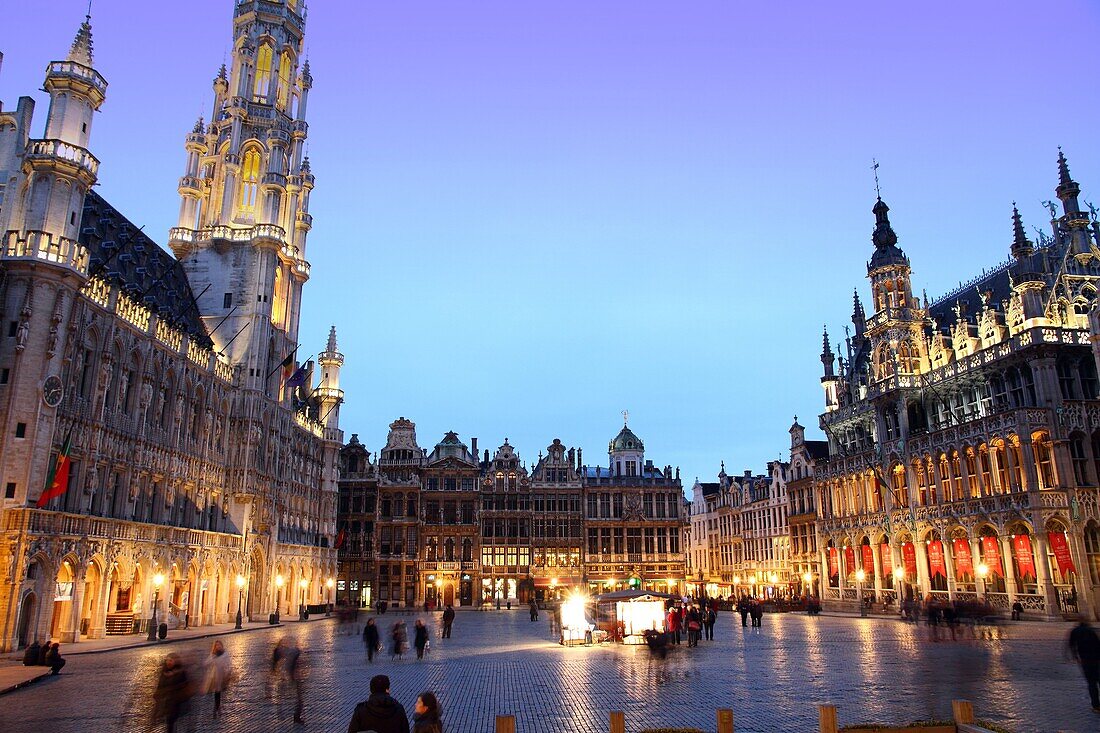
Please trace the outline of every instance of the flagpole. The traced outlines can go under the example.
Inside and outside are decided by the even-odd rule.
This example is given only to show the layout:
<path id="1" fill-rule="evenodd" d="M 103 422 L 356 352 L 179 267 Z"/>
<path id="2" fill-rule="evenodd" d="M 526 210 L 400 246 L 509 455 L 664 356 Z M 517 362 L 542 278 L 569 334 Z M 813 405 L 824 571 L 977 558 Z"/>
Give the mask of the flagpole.
<path id="1" fill-rule="evenodd" d="M 279 364 L 276 368 L 269 373 L 265 378 L 265 381 L 273 375 L 282 368 L 284 363 L 294 356 L 300 347 L 299 343 Z"/>

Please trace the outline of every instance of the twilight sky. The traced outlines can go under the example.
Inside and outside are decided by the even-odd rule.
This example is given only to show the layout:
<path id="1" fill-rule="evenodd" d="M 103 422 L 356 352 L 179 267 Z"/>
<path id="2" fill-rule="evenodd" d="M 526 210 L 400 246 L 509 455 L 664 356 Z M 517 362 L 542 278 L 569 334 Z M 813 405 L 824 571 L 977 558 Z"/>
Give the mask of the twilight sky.
<path id="1" fill-rule="evenodd" d="M 449 428 L 491 450 L 507 436 L 530 465 L 554 437 L 584 449 L 587 464 L 606 463 L 605 444 L 621 427 L 624 408 L 654 463 L 680 465 L 686 489 L 696 476 L 712 481 L 723 459 L 729 472 L 763 472 L 767 460 L 787 456 L 792 414 L 819 438 L 821 328 L 827 323 L 834 343 L 843 338 L 855 286 L 867 301 L 866 261 L 872 252 L 873 156 L 900 243 L 914 264 L 913 290 L 937 297 L 1009 255 L 1011 202 L 1017 200 L 1030 233 L 1049 219 L 1039 201 L 1054 198 L 1056 146 L 1063 145 L 1085 200 L 1100 202 L 1098 56 L 1100 4 L 1094 1 L 881 3 L 786 3 L 573 1 L 311 1 L 306 37 L 315 84 L 309 100 L 310 155 L 316 179 L 300 357 L 318 352 L 333 322 L 344 354 L 342 429 L 378 451 L 390 421 L 403 414 L 417 423 L 419 443 L 430 449 Z M 163 245 L 176 220 L 184 136 L 212 104 L 211 80 L 231 43 L 232 0 L 142 3 L 96 0 L 93 17 L 96 66 L 111 84 L 90 145 L 101 161 L 99 192 Z M 46 62 L 64 56 L 87 6 L 83 0 L 5 3 L 0 24 L 0 98 L 9 109 L 23 93 L 38 99 L 35 133 L 40 135 L 47 107 L 41 85 Z"/>

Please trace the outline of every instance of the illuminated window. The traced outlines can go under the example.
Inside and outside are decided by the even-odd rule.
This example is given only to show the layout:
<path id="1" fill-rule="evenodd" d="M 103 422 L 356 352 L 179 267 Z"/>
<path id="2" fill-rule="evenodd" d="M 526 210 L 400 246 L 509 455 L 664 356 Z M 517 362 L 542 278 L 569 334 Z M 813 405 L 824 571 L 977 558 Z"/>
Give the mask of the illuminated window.
<path id="1" fill-rule="evenodd" d="M 254 85 L 253 100 L 259 102 L 266 101 L 271 80 L 273 60 L 273 56 L 271 47 L 265 44 L 260 47 L 258 53 L 254 81 Z"/>
<path id="2" fill-rule="evenodd" d="M 278 74 L 277 104 L 280 109 L 286 111 L 288 106 L 291 84 L 291 73 L 292 61 L 289 51 L 284 51 L 281 55 Z"/>
<path id="3" fill-rule="evenodd" d="M 261 159 L 259 151 L 254 148 L 247 150 L 244 154 L 242 164 L 239 203 L 239 211 L 243 214 L 252 214 L 255 210 Z"/>

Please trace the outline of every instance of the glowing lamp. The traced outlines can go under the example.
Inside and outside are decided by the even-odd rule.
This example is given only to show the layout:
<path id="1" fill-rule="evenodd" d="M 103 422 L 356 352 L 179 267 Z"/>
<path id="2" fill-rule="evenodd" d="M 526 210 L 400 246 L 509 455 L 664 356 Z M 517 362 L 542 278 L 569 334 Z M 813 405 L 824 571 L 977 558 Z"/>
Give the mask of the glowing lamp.
<path id="1" fill-rule="evenodd" d="M 865 581 L 866 575 L 865 571 L 862 568 L 856 571 L 855 575 L 857 582 L 861 583 Z"/>
<path id="2" fill-rule="evenodd" d="M 245 578 L 241 575 L 238 574 L 236 577 L 236 583 L 239 588 L 243 588 L 245 584 Z"/>
<path id="3" fill-rule="evenodd" d="M 330 577 L 331 578 L 327 578 L 326 585 L 329 589 L 333 589 L 335 583 L 334 579 Z"/>
<path id="4" fill-rule="evenodd" d="M 987 564 L 983 562 L 984 563 L 979 563 L 976 569 L 977 575 L 982 578 L 986 578 L 989 573 L 989 568 Z"/>
<path id="5" fill-rule="evenodd" d="M 899 581 L 903 580 L 905 576 L 905 572 L 903 568 L 899 567 L 893 569 L 893 574 L 894 578 Z"/>
<path id="6" fill-rule="evenodd" d="M 435 582 L 435 586 L 438 588 L 436 589 L 441 588 L 441 587 L 443 583 L 442 579 L 436 579 Z"/>
<path id="7" fill-rule="evenodd" d="M 553 587 L 557 585 L 558 583 L 558 579 L 553 577 L 550 581 L 550 586 Z"/>
<path id="8" fill-rule="evenodd" d="M 301 578 L 299 585 L 301 589 L 305 590 L 308 586 L 309 583 L 308 580 L 303 578 L 302 580 Z"/>
<path id="9" fill-rule="evenodd" d="M 803 574 L 802 578 L 805 583 L 808 584 L 812 581 L 812 575 L 808 572 L 807 572 Z"/>
<path id="10" fill-rule="evenodd" d="M 769 579 L 772 584 L 776 584 L 778 581 L 778 576 L 776 573 L 772 573 Z"/>
<path id="11" fill-rule="evenodd" d="M 285 580 L 282 575 L 277 575 L 275 579 L 276 586 L 280 588 L 285 584 Z"/>
<path id="12" fill-rule="evenodd" d="M 159 589 L 163 584 L 165 580 L 165 576 L 161 573 L 156 573 L 153 578 L 153 583 L 154 587 Z"/>
<path id="13" fill-rule="evenodd" d="M 739 575 L 735 575 L 733 579 L 733 581 L 735 585 L 739 585 L 741 582 L 741 578 Z"/>

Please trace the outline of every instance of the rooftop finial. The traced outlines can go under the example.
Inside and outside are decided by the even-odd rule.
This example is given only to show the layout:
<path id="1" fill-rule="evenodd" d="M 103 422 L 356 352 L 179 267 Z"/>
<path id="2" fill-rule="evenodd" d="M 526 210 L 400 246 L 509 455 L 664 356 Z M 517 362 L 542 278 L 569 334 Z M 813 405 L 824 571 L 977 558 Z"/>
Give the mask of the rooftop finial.
<path id="1" fill-rule="evenodd" d="M 335 325 L 332 325 L 329 332 L 326 350 L 330 353 L 337 353 L 337 338 Z"/>
<path id="2" fill-rule="evenodd" d="M 1058 146 L 1058 158 L 1059 180 L 1059 185 L 1067 185 L 1073 183 L 1068 167 L 1068 163 L 1060 146 Z"/>
<path id="3" fill-rule="evenodd" d="M 876 194 L 877 199 L 881 201 L 881 193 L 878 172 L 877 172 L 880 165 L 874 157 L 873 159 L 873 164 L 872 168 L 874 175 Z"/>
<path id="4" fill-rule="evenodd" d="M 88 12 L 75 37 L 66 60 L 73 62 L 89 67 L 93 67 L 93 46 L 91 33 L 90 16 L 91 9 L 89 4 Z"/>
<path id="5" fill-rule="evenodd" d="M 1014 200 L 1012 217 L 1013 225 L 1013 242 L 1011 246 L 1011 252 L 1013 256 L 1019 259 L 1029 256 L 1033 253 L 1033 246 L 1027 236 L 1022 223 L 1022 219 L 1019 213 L 1016 202 Z"/>
<path id="6" fill-rule="evenodd" d="M 626 427 L 628 422 L 629 415 L 629 411 L 628 410 L 624 410 L 623 409 L 622 414 L 624 421 L 624 427 Z"/>

